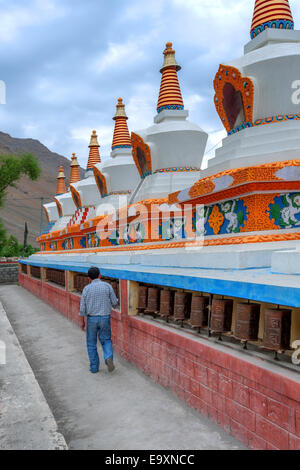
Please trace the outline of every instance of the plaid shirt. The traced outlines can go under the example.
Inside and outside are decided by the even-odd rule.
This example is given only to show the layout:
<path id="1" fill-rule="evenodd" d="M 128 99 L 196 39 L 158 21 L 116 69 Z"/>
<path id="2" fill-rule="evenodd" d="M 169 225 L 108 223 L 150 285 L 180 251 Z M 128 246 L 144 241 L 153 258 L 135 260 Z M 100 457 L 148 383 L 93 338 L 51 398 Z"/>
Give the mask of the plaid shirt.
<path id="1" fill-rule="evenodd" d="M 118 300 L 113 289 L 111 285 L 102 281 L 99 279 L 95 279 L 88 285 L 84 289 L 82 293 L 80 309 L 79 315 L 83 317 L 86 316 L 110 316 L 112 307 L 116 307 L 118 304 Z"/>

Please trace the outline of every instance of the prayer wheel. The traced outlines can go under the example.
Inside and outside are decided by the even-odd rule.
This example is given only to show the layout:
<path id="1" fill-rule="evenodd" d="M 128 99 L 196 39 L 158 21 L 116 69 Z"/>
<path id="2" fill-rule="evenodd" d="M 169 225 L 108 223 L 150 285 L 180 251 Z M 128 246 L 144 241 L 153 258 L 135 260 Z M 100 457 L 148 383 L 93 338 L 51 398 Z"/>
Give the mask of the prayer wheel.
<path id="1" fill-rule="evenodd" d="M 152 313 L 150 314 L 158 313 L 159 311 L 160 291 L 160 289 L 156 287 L 149 287 L 148 290 L 147 309 L 146 307 L 145 313 Z"/>
<path id="2" fill-rule="evenodd" d="M 116 290 L 115 292 L 118 299 L 120 299 L 120 283 L 118 279 L 116 282 Z"/>
<path id="3" fill-rule="evenodd" d="M 118 288 L 119 282 L 115 280 L 114 280 L 110 282 L 110 284 L 112 287 L 114 291 L 116 296 L 117 296 L 118 299 L 119 297 L 119 290 Z"/>
<path id="4" fill-rule="evenodd" d="M 81 286 L 82 290 L 89 284 L 89 280 L 88 277 L 84 276 L 81 276 Z"/>
<path id="5" fill-rule="evenodd" d="M 66 272 L 49 268 L 47 270 L 47 280 L 61 286 L 65 287 L 65 273 Z"/>
<path id="6" fill-rule="evenodd" d="M 184 292 L 176 292 L 175 294 L 174 307 L 174 319 L 177 320 L 182 320 L 182 321 L 187 317 L 188 311 L 188 294 Z"/>
<path id="7" fill-rule="evenodd" d="M 41 268 L 39 267 L 31 266 L 30 268 L 31 276 L 37 279 L 41 279 Z M 26 267 L 27 269 L 27 266 Z"/>
<path id="8" fill-rule="evenodd" d="M 232 318 L 233 306 L 233 300 L 227 300 L 214 299 L 212 303 L 211 322 L 210 329 L 212 333 L 223 333 L 231 331 Z"/>
<path id="9" fill-rule="evenodd" d="M 208 309 L 209 299 L 208 297 L 200 296 L 195 294 L 194 293 L 192 297 L 191 310 L 190 322 L 193 328 L 199 328 L 204 327 L 208 325 Z"/>
<path id="10" fill-rule="evenodd" d="M 260 305 L 256 304 L 238 303 L 237 306 L 235 326 L 235 332 L 234 336 L 238 339 L 246 341 L 254 341 L 258 340 L 259 323 L 260 315 Z"/>
<path id="11" fill-rule="evenodd" d="M 164 317 L 168 317 L 172 315 L 173 313 L 173 292 L 170 290 L 162 289 L 160 293 L 160 308 L 159 312 L 160 316 Z"/>
<path id="12" fill-rule="evenodd" d="M 23 264 L 21 266 L 21 271 L 22 273 L 27 275 L 28 273 L 27 269 L 27 265 Z"/>
<path id="13" fill-rule="evenodd" d="M 148 289 L 148 287 L 146 286 L 139 285 L 138 298 L 138 312 L 141 313 L 145 311 L 147 307 Z"/>
<path id="14" fill-rule="evenodd" d="M 82 292 L 85 286 L 88 285 L 89 281 L 88 282 L 88 277 L 86 276 L 81 275 L 77 275 L 75 278 L 74 283 L 74 287 L 77 291 Z"/>
<path id="15" fill-rule="evenodd" d="M 283 309 L 266 309 L 264 316 L 264 333 L 263 346 L 267 349 L 275 351 L 286 350 L 290 349 L 291 323 L 291 310 Z"/>

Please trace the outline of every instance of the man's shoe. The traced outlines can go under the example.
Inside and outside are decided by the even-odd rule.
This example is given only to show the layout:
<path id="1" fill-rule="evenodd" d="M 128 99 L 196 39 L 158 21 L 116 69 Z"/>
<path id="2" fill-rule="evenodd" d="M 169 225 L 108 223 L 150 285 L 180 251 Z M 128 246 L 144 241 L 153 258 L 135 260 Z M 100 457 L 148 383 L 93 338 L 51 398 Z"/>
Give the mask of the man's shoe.
<path id="1" fill-rule="evenodd" d="M 112 359 L 111 358 L 107 358 L 105 362 L 107 366 L 109 372 L 113 372 L 115 369 L 115 367 Z"/>

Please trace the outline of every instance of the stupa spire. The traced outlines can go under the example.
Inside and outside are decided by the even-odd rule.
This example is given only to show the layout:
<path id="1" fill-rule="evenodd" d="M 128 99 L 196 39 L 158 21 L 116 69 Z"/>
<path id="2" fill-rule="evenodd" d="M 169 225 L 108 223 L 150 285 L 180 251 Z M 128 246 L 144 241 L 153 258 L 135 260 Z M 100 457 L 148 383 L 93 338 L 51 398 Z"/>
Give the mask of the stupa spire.
<path id="1" fill-rule="evenodd" d="M 294 25 L 293 18 L 288 0 L 256 0 L 255 2 L 253 18 L 251 29 L 251 37 L 252 39 L 262 32 L 266 29 L 270 28 L 281 29 L 294 29 Z"/>
<path id="2" fill-rule="evenodd" d="M 62 166 L 60 166 L 59 171 L 59 173 L 57 179 L 57 185 L 56 196 L 66 193 L 65 176 L 64 171 Z"/>
<path id="3" fill-rule="evenodd" d="M 164 52 L 164 62 L 163 66 L 161 70 L 162 75 L 161 84 L 157 107 L 157 112 L 159 113 L 165 109 L 171 109 L 180 110 L 184 109 L 184 105 L 182 97 L 179 83 L 177 73 L 181 68 L 177 63 L 175 57 L 175 50 L 172 49 L 172 44 L 173 43 L 169 42 L 166 44 L 166 48 Z"/>
<path id="4" fill-rule="evenodd" d="M 131 148 L 131 141 L 127 123 L 128 118 L 125 111 L 125 106 L 123 102 L 122 98 L 119 98 L 116 107 L 116 113 L 113 119 L 115 122 L 115 126 L 112 145 L 112 150 L 120 148 Z"/>
<path id="5" fill-rule="evenodd" d="M 70 180 L 70 184 L 75 183 L 80 181 L 79 162 L 78 164 L 77 158 L 75 153 L 72 154 L 71 171 Z"/>
<path id="6" fill-rule="evenodd" d="M 98 138 L 96 130 L 95 129 L 92 133 L 91 140 L 89 146 L 90 149 L 88 162 L 87 166 L 87 170 L 88 170 L 92 169 L 94 165 L 101 163 L 100 153 L 99 152 L 99 148 L 100 146 L 98 142 Z"/>

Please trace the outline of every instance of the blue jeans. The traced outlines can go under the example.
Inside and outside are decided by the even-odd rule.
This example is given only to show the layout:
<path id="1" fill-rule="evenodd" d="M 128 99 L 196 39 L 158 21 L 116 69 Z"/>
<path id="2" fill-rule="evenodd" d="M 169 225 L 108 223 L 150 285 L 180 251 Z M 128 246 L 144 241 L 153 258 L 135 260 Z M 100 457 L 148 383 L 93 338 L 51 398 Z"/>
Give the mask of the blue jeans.
<path id="1" fill-rule="evenodd" d="M 111 323 L 110 316 L 89 316 L 87 318 L 86 337 L 87 347 L 90 363 L 90 371 L 94 373 L 98 372 L 100 363 L 97 348 L 97 339 L 99 335 L 99 340 L 102 346 L 104 356 L 104 360 L 109 358 L 113 359 L 113 351 L 111 335 Z"/>

